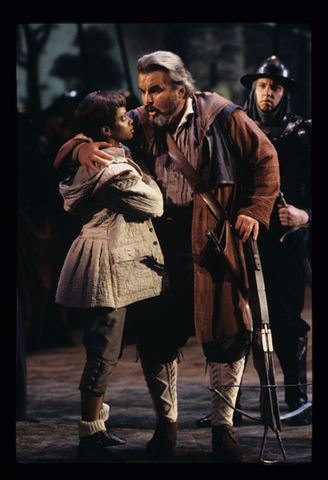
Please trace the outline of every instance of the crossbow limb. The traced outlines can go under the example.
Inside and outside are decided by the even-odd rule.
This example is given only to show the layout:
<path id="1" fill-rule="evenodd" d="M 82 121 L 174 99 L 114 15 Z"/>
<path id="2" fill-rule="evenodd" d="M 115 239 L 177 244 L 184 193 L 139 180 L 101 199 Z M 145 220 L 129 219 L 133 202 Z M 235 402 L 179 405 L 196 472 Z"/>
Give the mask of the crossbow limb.
<path id="1" fill-rule="evenodd" d="M 249 418 L 263 423 L 263 420 L 261 416 L 256 416 L 248 413 L 232 405 L 229 401 L 221 392 L 216 389 L 219 388 L 229 388 L 233 387 L 246 388 L 256 388 L 259 386 L 248 385 L 239 385 L 220 385 L 215 388 L 211 387 L 207 388 L 220 396 L 224 400 L 227 405 L 237 412 Z M 290 419 L 312 408 L 312 402 L 308 402 L 297 409 L 287 414 L 281 415 L 280 418 L 281 421 L 285 420 Z M 263 385 L 259 388 L 272 388 L 283 387 L 281 388 L 296 386 L 296 385 Z"/>

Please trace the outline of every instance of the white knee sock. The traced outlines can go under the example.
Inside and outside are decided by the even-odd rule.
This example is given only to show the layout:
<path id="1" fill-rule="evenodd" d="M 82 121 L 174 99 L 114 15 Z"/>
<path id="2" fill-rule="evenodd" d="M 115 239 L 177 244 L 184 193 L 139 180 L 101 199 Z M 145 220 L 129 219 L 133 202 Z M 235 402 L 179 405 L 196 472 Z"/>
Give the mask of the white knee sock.
<path id="1" fill-rule="evenodd" d="M 78 425 L 79 427 L 79 435 L 81 438 L 83 437 L 92 435 L 100 431 L 106 431 L 104 420 L 98 419 L 100 420 L 92 421 L 93 422 L 80 421 Z"/>
<path id="2" fill-rule="evenodd" d="M 105 422 L 109 417 L 110 407 L 110 406 L 104 403 L 103 402 L 102 407 L 100 411 L 100 415 L 99 418 Z"/>
<path id="3" fill-rule="evenodd" d="M 218 388 L 219 385 L 240 385 L 244 369 L 245 357 L 235 362 L 222 364 L 214 362 L 209 363 L 210 371 L 210 380 L 212 388 L 215 388 L 235 407 L 238 391 L 238 387 L 224 387 Z M 226 404 L 222 398 L 214 392 L 212 392 L 211 403 L 211 422 L 212 426 L 219 426 L 225 424 L 233 426 L 233 418 L 234 410 Z"/>
<path id="4" fill-rule="evenodd" d="M 142 360 L 142 366 L 147 385 L 153 402 L 157 421 L 161 419 L 165 419 L 172 423 L 177 421 L 178 411 L 176 383 L 177 385 L 177 362 L 175 359 L 173 362 L 165 364 L 152 364 Z"/>
<path id="5" fill-rule="evenodd" d="M 105 431 L 106 427 L 104 422 L 108 419 L 109 415 L 110 408 L 108 404 L 103 403 L 100 411 L 99 420 L 92 422 L 90 422 L 80 421 L 78 425 L 79 425 L 79 435 L 81 438 L 89 435 L 93 435 L 95 433 L 99 431 Z"/>

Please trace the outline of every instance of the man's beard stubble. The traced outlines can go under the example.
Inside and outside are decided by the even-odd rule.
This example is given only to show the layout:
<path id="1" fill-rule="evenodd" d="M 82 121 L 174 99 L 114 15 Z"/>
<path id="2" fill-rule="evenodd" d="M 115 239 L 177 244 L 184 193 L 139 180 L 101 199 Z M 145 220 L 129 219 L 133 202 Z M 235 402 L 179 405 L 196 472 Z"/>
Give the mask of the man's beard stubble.
<path id="1" fill-rule="evenodd" d="M 149 124 L 154 128 L 156 127 L 159 128 L 164 126 L 167 125 L 174 114 L 177 110 L 179 106 L 179 101 L 177 95 L 176 97 L 173 101 L 173 105 L 171 109 L 163 114 L 160 110 L 151 107 L 150 105 L 146 107 L 147 111 L 155 111 L 157 112 L 161 115 L 157 117 L 153 117 L 149 116 L 148 119 Z"/>

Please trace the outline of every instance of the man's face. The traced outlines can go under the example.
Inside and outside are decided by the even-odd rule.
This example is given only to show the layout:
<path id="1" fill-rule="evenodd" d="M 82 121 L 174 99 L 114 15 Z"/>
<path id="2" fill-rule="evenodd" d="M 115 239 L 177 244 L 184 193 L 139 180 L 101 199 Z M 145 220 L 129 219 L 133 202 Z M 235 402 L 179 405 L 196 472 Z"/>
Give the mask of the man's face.
<path id="1" fill-rule="evenodd" d="M 284 89 L 276 80 L 268 78 L 261 78 L 257 80 L 255 92 L 256 100 L 261 110 L 265 112 L 270 112 L 276 107 L 277 107 L 282 98 L 284 91 Z"/>
<path id="2" fill-rule="evenodd" d="M 185 91 L 184 88 L 177 90 L 172 89 L 169 82 L 169 76 L 167 72 L 160 70 L 139 74 L 139 89 L 142 95 L 142 100 L 149 114 L 149 121 L 153 126 L 161 127 L 169 123 L 173 123 L 181 112 L 185 104 L 185 100 L 183 97 Z"/>

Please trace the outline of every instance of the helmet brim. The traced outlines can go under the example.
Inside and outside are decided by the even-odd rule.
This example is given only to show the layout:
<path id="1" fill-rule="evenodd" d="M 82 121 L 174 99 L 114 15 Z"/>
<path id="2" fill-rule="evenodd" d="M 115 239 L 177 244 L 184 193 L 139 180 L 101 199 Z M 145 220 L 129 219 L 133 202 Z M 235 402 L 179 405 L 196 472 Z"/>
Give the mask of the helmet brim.
<path id="1" fill-rule="evenodd" d="M 293 94 L 298 92 L 301 90 L 301 86 L 294 79 L 282 76 L 283 75 L 278 75 L 266 73 L 255 73 L 253 74 L 248 74 L 241 77 L 240 81 L 243 86 L 251 90 L 253 82 L 261 78 L 270 78 L 274 79 L 281 85 L 290 93 Z"/>

